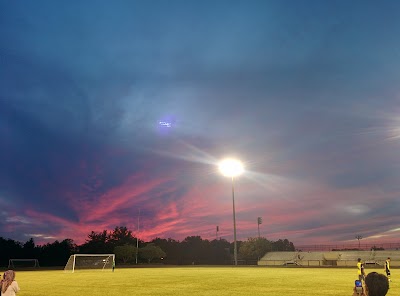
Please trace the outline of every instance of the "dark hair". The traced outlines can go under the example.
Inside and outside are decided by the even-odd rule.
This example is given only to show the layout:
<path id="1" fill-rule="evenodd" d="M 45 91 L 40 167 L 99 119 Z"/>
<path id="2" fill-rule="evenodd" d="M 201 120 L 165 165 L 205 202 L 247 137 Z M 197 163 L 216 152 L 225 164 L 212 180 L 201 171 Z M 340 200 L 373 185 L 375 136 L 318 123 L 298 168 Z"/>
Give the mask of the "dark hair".
<path id="1" fill-rule="evenodd" d="M 358 262 L 362 261 L 361 260 L 361 258 L 358 258 Z"/>
<path id="2" fill-rule="evenodd" d="M 385 275 L 377 273 L 378 272 L 371 272 L 366 276 L 365 280 L 365 284 L 367 287 L 369 296 L 385 296 L 388 291 L 389 287 L 389 284 L 388 279 Z"/>

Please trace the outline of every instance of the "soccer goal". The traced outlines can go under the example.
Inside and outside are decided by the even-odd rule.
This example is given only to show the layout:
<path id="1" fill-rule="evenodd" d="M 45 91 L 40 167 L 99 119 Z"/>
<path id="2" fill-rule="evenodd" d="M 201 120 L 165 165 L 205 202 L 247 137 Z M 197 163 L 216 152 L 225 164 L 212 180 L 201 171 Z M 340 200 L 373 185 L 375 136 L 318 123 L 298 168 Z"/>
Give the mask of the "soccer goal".
<path id="1" fill-rule="evenodd" d="M 36 259 L 9 259 L 9 263 L 8 267 L 9 269 L 26 268 L 36 268 L 40 267 L 39 265 L 39 261 Z"/>
<path id="2" fill-rule="evenodd" d="M 74 272 L 77 270 L 89 269 L 106 270 L 112 270 L 114 265 L 115 259 L 115 254 L 75 254 L 71 255 L 64 269 L 65 272 Z"/>

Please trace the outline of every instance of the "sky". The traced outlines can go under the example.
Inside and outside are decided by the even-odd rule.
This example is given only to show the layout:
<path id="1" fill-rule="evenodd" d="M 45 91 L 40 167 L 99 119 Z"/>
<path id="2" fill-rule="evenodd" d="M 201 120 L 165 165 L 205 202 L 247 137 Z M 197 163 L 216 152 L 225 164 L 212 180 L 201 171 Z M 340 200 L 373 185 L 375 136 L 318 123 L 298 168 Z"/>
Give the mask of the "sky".
<path id="1" fill-rule="evenodd" d="M 400 34 L 400 1 L 294 0 L 144 1 L 12 1 L 0 0 L 0 236 L 24 242 L 32 237 L 39 244 L 70 238 L 82 245 L 91 231 L 113 230 L 117 226 L 125 226 L 141 239 L 147 241 L 157 237 L 181 240 L 188 236 L 200 236 L 204 239 L 224 238 L 233 241 L 232 180 L 218 172 L 218 162 L 226 157 L 241 159 L 245 172 L 234 179 L 237 238 L 241 240 L 258 236 L 257 218 L 261 216 L 260 235 L 270 240 L 287 239 L 297 245 L 343 243 L 357 243 L 356 235 L 362 235 L 362 243 L 399 242 L 400 222 Z"/>

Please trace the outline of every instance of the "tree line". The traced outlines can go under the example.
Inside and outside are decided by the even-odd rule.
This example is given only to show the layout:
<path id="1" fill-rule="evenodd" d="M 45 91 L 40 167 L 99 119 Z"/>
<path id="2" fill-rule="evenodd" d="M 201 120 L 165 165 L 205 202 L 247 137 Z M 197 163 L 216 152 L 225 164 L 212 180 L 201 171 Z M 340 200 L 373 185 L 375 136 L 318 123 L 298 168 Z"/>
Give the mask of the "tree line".
<path id="1" fill-rule="evenodd" d="M 104 230 L 100 232 L 91 231 L 83 244 L 77 245 L 71 238 L 42 245 L 36 245 L 32 237 L 24 243 L 0 237 L 0 266 L 8 266 L 9 259 L 38 259 L 41 266 L 62 266 L 66 264 L 70 255 L 79 253 L 84 254 L 115 254 L 117 264 L 139 264 L 152 263 L 178 265 L 196 264 L 215 265 L 232 264 L 233 256 L 233 244 L 224 239 L 217 239 L 211 240 L 203 239 L 199 236 L 189 236 L 181 241 L 171 239 L 156 238 L 148 242 L 143 241 L 135 237 L 130 230 L 123 226 L 119 226 L 111 231 Z M 239 262 L 254 262 L 270 251 L 295 251 L 294 244 L 286 239 L 280 239 L 276 241 L 271 241 L 261 237 L 249 238 L 245 241 L 237 241 Z"/>

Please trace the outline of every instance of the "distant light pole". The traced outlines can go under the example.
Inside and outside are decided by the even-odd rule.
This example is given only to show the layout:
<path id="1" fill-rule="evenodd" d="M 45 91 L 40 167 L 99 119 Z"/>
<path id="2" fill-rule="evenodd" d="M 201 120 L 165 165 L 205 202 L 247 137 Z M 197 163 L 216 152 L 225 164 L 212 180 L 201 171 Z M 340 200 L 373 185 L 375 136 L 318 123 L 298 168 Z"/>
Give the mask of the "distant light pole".
<path id="1" fill-rule="evenodd" d="M 260 238 L 260 224 L 262 224 L 262 217 L 258 217 L 257 219 L 258 229 L 258 238 Z"/>
<path id="2" fill-rule="evenodd" d="M 243 173 L 244 170 L 241 162 L 237 160 L 231 159 L 226 159 L 222 161 L 221 161 L 219 165 L 219 169 L 220 171 L 224 176 L 231 177 L 232 183 L 232 194 L 233 212 L 233 216 L 234 238 L 234 264 L 236 265 L 238 264 L 237 255 L 237 247 L 236 226 L 235 206 L 234 191 L 234 177 L 238 176 Z"/>
<path id="3" fill-rule="evenodd" d="M 358 249 L 360 249 L 360 241 L 363 237 L 360 235 L 356 235 L 355 237 L 358 241 Z"/>
<path id="4" fill-rule="evenodd" d="M 139 231 L 140 215 L 140 207 L 138 211 L 137 229 L 136 245 L 136 249 L 135 260 L 136 266 L 138 263 L 138 257 L 139 241 L 139 237 L 138 239 Z"/>

